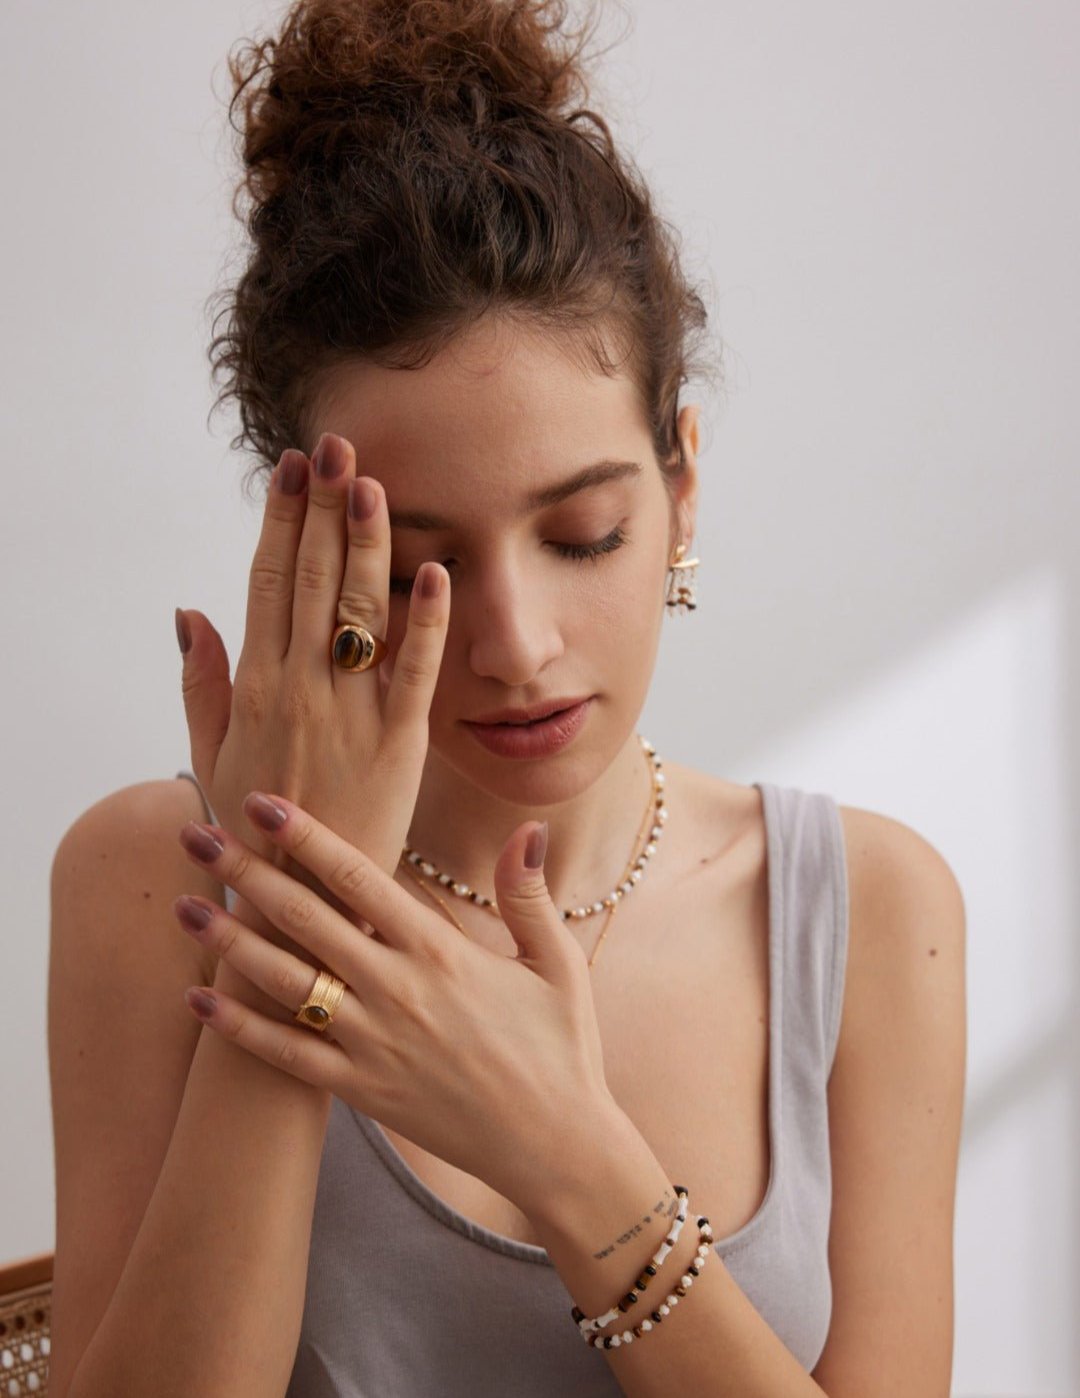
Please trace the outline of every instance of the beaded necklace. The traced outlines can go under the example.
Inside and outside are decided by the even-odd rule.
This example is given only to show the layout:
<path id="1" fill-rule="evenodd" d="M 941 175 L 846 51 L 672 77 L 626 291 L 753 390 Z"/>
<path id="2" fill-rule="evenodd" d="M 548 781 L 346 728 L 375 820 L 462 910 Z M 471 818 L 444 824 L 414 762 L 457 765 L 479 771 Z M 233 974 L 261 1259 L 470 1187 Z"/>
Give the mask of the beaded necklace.
<path id="1" fill-rule="evenodd" d="M 664 800 L 665 779 L 661 762 L 652 744 L 638 735 L 646 759 L 651 765 L 652 788 L 643 820 L 635 836 L 633 849 L 637 850 L 646 828 L 651 826 L 643 849 L 636 856 L 632 855 L 617 886 L 602 900 L 559 912 L 563 920 L 578 920 L 607 911 L 603 928 L 588 962 L 589 969 L 594 964 L 619 902 L 640 882 L 646 865 L 655 853 L 668 815 Z M 402 868 L 422 889 L 440 905 L 457 929 L 467 936 L 464 927 L 445 901 L 429 885 L 429 881 L 436 881 L 456 895 L 486 909 L 498 918 L 499 912 L 495 902 L 442 872 L 430 861 L 424 859 L 407 844 L 401 856 Z"/>

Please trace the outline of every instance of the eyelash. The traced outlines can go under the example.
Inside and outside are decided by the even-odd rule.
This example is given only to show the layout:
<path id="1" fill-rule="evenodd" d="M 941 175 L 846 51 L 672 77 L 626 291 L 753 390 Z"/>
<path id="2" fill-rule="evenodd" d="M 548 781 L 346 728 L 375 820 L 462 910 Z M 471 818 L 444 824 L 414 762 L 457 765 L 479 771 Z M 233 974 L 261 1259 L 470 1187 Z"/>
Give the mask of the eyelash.
<path id="1" fill-rule="evenodd" d="M 558 543 L 552 545 L 559 554 L 579 561 L 594 560 L 621 547 L 626 541 L 627 537 L 621 526 L 617 525 L 609 534 L 600 539 L 582 544 L 568 544 Z M 391 593 L 410 593 L 414 578 L 398 578 L 393 576 L 388 580 Z"/>

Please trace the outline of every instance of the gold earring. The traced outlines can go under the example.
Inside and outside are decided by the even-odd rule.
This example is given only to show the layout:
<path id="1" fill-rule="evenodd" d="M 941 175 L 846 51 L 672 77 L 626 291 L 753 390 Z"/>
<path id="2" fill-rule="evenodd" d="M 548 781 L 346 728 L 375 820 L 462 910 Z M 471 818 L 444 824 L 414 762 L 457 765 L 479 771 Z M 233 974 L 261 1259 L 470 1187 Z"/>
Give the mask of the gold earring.
<path id="1" fill-rule="evenodd" d="M 696 609 L 695 591 L 696 568 L 699 562 L 699 558 L 683 559 L 688 547 L 681 542 L 676 549 L 674 559 L 669 566 L 668 586 L 665 602 L 669 610 L 690 611 Z"/>

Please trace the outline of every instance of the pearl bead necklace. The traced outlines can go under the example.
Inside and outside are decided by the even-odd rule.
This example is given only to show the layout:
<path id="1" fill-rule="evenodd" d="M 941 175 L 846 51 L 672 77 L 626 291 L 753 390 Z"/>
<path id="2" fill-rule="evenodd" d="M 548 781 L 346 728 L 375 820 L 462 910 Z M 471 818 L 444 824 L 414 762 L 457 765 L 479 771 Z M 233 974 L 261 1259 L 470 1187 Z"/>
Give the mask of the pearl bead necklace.
<path id="1" fill-rule="evenodd" d="M 652 766 L 654 816 L 648 839 L 642 851 L 634 861 L 625 880 L 601 900 L 586 905 L 560 910 L 562 920 L 580 920 L 613 908 L 640 882 L 647 864 L 656 852 L 668 814 L 663 795 L 665 780 L 661 762 L 652 743 L 638 734 L 644 753 Z M 422 874 L 451 891 L 455 895 L 489 911 L 495 918 L 500 916 L 495 901 L 444 873 L 407 844 L 403 847 L 403 857 Z"/>

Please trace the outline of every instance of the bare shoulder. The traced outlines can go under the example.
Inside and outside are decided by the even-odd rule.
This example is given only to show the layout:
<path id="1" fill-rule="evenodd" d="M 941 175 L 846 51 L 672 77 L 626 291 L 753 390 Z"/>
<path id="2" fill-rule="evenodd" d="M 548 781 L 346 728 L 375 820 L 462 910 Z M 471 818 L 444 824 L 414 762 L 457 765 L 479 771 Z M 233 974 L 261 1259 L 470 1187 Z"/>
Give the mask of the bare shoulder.
<path id="1" fill-rule="evenodd" d="M 51 873 L 52 898 L 67 892 L 84 900 L 106 892 L 129 899 L 128 907 L 140 906 L 145 916 L 135 923 L 212 979 L 217 959 L 184 935 L 157 937 L 163 929 L 180 931 L 171 912 L 171 902 L 182 892 L 196 893 L 224 904 L 225 888 L 186 857 L 177 836 L 188 820 L 206 821 L 206 812 L 195 784 L 181 777 L 136 783 L 107 794 L 83 811 L 65 832 L 54 855 Z"/>
<path id="2" fill-rule="evenodd" d="M 185 855 L 176 836 L 187 819 L 206 819 L 198 789 L 183 778 L 138 783 L 107 795 L 81 813 L 64 834 L 54 854 L 51 873 L 47 1029 L 55 1169 L 56 1235 L 52 1297 L 50 1383 L 62 1392 L 105 1311 L 154 1188 L 170 1140 L 201 1029 L 182 999 L 186 985 L 213 983 L 217 962 L 180 929 L 171 905 L 182 892 L 200 893 L 221 903 L 223 890 Z"/>
<path id="3" fill-rule="evenodd" d="M 848 877 L 849 917 L 848 973 L 841 1033 L 843 1039 L 849 1009 L 853 1028 L 857 1012 L 853 1003 L 861 986 L 894 984 L 898 975 L 907 983 L 933 973 L 954 996 L 963 984 L 966 920 L 963 894 L 955 873 L 939 850 L 921 834 L 903 822 L 880 813 L 856 807 L 838 806 L 844 841 Z"/>
<path id="4" fill-rule="evenodd" d="M 953 1221 L 963 1110 L 966 1053 L 965 910 L 960 884 L 944 856 L 920 833 L 892 817 L 855 807 L 839 806 L 848 874 L 848 953 L 839 1039 L 827 1089 L 833 1193 L 828 1256 L 833 1286 L 833 1314 L 827 1343 L 812 1377 L 828 1392 L 862 1391 L 876 1375 L 889 1374 L 892 1391 L 948 1395 L 952 1364 L 953 1328 Z"/>

